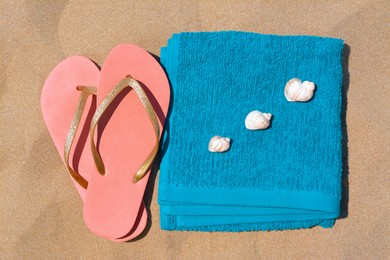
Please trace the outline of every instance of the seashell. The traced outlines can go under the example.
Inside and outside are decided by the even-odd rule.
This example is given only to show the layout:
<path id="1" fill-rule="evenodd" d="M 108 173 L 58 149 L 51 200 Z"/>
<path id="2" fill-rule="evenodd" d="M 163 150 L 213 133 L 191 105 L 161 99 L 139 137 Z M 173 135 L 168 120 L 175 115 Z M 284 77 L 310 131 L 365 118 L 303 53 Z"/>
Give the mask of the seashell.
<path id="1" fill-rule="evenodd" d="M 259 111 L 256 110 L 251 112 L 246 116 L 245 123 L 245 125 L 247 129 L 251 130 L 266 129 L 270 124 L 270 120 L 272 116 L 272 114 L 268 113 L 263 113 Z"/>
<path id="2" fill-rule="evenodd" d="M 309 100 L 313 97 L 315 86 L 314 82 L 306 81 L 302 82 L 301 80 L 297 78 L 293 78 L 287 82 L 285 87 L 284 92 L 286 99 L 290 102 L 304 102 Z"/>
<path id="3" fill-rule="evenodd" d="M 211 138 L 209 143 L 208 148 L 210 152 L 224 152 L 230 149 L 230 143 L 231 139 L 229 138 L 219 136 L 215 136 Z"/>

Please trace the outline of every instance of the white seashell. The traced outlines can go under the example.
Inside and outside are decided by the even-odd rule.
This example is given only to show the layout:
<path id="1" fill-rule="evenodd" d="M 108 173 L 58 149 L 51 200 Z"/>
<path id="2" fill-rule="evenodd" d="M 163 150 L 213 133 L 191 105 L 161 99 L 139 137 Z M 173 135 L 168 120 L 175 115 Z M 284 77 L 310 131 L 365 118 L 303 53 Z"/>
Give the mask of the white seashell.
<path id="1" fill-rule="evenodd" d="M 251 112 L 246 116 L 245 123 L 245 125 L 247 129 L 251 130 L 266 129 L 270 124 L 270 120 L 272 116 L 272 114 L 268 113 L 263 113 L 259 111 L 256 110 Z"/>
<path id="2" fill-rule="evenodd" d="M 301 80 L 297 78 L 292 78 L 294 79 L 289 80 L 286 85 L 284 91 L 285 96 L 288 101 L 293 102 L 304 102 L 309 100 L 313 97 L 315 86 L 314 82 L 306 81 L 302 82 Z"/>
<path id="3" fill-rule="evenodd" d="M 215 136 L 211 138 L 209 143 L 208 148 L 210 152 L 224 152 L 230 149 L 230 143 L 231 139 L 229 138 L 219 136 Z"/>

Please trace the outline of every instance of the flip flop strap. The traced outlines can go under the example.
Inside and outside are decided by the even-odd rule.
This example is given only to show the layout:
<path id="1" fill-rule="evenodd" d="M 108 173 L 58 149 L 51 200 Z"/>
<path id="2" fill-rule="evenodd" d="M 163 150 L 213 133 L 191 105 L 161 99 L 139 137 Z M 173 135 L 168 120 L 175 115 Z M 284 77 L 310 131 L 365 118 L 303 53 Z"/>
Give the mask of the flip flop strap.
<path id="1" fill-rule="evenodd" d="M 159 144 L 160 130 L 159 123 L 155 111 L 141 85 L 138 81 L 128 75 L 127 77 L 120 81 L 107 95 L 97 109 L 92 119 L 90 130 L 90 137 L 92 154 L 97 168 L 100 174 L 105 175 L 105 167 L 103 163 L 102 159 L 96 147 L 94 140 L 94 134 L 96 126 L 102 115 L 104 113 L 111 103 L 118 95 L 122 90 L 128 87 L 134 89 L 144 108 L 147 113 L 155 131 L 156 142 L 152 150 L 144 162 L 138 170 L 135 175 L 133 181 L 135 183 L 142 179 L 146 174 L 152 163 L 157 153 Z"/>
<path id="2" fill-rule="evenodd" d="M 81 186 L 85 189 L 87 189 L 88 183 L 81 175 L 71 168 L 69 161 L 69 156 L 72 145 L 80 123 L 83 112 L 85 108 L 86 102 L 89 95 L 96 95 L 96 87 L 84 86 L 77 86 L 77 90 L 81 91 L 80 97 L 78 102 L 77 107 L 72 120 L 71 125 L 66 138 L 64 149 L 64 160 L 66 164 L 68 171 L 73 179 Z"/>

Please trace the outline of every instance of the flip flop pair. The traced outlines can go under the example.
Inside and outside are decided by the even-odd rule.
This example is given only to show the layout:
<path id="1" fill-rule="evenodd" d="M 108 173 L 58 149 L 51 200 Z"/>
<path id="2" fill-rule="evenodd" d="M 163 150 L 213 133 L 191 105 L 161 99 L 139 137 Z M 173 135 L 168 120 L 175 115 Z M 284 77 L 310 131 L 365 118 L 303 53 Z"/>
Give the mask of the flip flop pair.
<path id="1" fill-rule="evenodd" d="M 142 199 L 146 188 L 151 166 L 156 155 L 169 104 L 170 92 L 169 83 L 164 71 L 159 64 L 148 52 L 137 46 L 128 44 L 121 44 L 114 48 L 109 54 L 100 70 L 91 60 L 81 56 L 74 56 L 66 59 L 55 67 L 46 81 L 41 94 L 41 105 L 43 116 L 50 134 L 84 203 L 83 214 L 86 225 L 95 234 L 117 242 L 130 240 L 142 233 L 147 223 L 147 211 Z"/>

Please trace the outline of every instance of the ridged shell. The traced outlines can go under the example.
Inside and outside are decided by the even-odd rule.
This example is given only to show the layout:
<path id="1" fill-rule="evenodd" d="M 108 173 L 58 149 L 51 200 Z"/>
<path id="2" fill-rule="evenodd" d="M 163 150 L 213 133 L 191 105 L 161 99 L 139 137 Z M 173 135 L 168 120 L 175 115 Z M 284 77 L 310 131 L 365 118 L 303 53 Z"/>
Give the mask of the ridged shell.
<path id="1" fill-rule="evenodd" d="M 263 113 L 257 110 L 250 112 L 246 117 L 245 121 L 245 125 L 247 129 L 252 130 L 267 129 L 270 124 L 270 120 L 272 116 L 272 114 L 268 113 Z"/>
<path id="2" fill-rule="evenodd" d="M 211 138 L 209 142 L 208 148 L 210 152 L 219 152 L 219 153 L 227 151 L 230 147 L 230 143 L 231 139 L 229 138 L 219 136 L 215 136 Z"/>
<path id="3" fill-rule="evenodd" d="M 297 78 L 293 78 L 287 82 L 285 87 L 284 92 L 286 99 L 290 102 L 305 102 L 309 100 L 313 97 L 315 86 L 314 82 L 306 81 L 302 82 L 301 80 Z"/>

